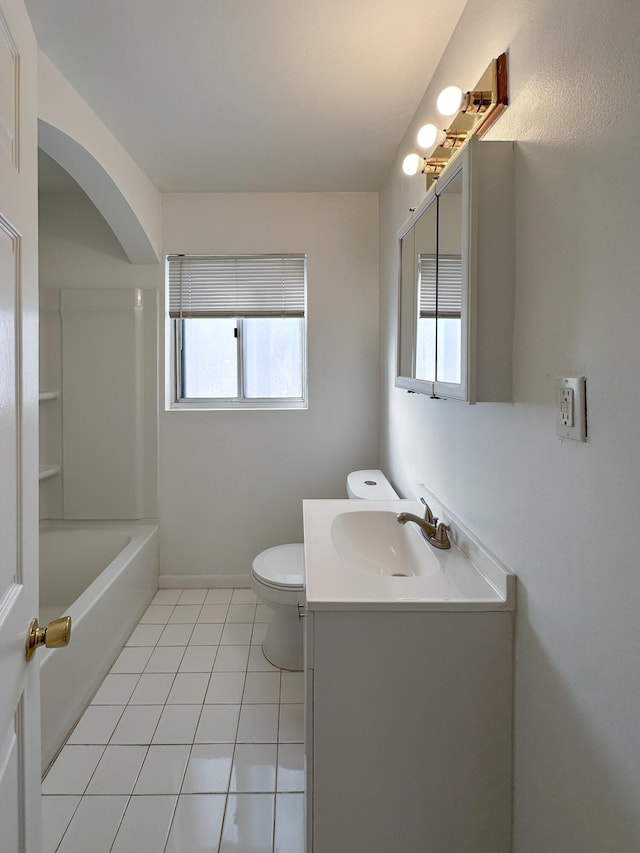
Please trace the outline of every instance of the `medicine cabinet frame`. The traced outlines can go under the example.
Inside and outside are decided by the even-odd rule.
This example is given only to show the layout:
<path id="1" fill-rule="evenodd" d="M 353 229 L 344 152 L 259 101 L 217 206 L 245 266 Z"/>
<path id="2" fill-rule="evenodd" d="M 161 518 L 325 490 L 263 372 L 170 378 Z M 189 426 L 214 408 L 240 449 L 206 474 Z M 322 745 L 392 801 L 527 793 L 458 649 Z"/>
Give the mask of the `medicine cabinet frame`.
<path id="1" fill-rule="evenodd" d="M 457 399 L 468 402 L 509 402 L 512 397 L 512 363 L 515 251 L 513 168 L 513 142 L 482 140 L 472 137 L 450 162 L 445 171 L 429 189 L 423 201 L 398 233 L 398 312 L 396 386 L 414 393 L 426 394 L 433 398 Z M 460 235 L 459 246 L 461 266 L 460 304 L 460 360 L 459 381 L 446 381 L 436 378 L 420 378 L 416 372 L 419 283 L 418 269 L 420 252 L 415 250 L 416 227 L 424 216 L 438 224 L 438 211 L 443 197 L 452 192 L 456 179 L 461 183 Z M 437 300 L 435 330 L 438 326 Z M 438 247 L 439 233 L 433 243 Z"/>

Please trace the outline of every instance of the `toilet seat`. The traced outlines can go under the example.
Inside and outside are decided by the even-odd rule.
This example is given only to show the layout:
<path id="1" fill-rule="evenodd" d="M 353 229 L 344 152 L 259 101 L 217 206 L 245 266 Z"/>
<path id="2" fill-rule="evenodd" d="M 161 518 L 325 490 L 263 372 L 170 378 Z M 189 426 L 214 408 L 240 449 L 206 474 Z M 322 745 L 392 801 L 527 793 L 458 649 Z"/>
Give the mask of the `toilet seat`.
<path id="1" fill-rule="evenodd" d="M 253 562 L 253 575 L 260 583 L 277 590 L 304 590 L 304 546 L 300 543 L 295 543 L 276 546 L 269 548 L 257 555 Z"/>

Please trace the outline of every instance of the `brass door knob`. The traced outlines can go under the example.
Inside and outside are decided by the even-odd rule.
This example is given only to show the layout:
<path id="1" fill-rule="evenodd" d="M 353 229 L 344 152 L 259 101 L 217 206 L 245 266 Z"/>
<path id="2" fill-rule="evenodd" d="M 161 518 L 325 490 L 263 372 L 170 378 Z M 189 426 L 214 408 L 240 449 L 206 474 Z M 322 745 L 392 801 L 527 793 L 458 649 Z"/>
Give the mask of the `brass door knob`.
<path id="1" fill-rule="evenodd" d="M 37 648 L 44 645 L 49 648 L 60 648 L 68 645 L 70 640 L 71 632 L 71 618 L 67 616 L 55 620 L 51 622 L 46 626 L 40 627 L 37 619 L 33 619 L 30 624 L 25 647 L 25 656 L 27 661 L 30 661 L 33 657 Z"/>

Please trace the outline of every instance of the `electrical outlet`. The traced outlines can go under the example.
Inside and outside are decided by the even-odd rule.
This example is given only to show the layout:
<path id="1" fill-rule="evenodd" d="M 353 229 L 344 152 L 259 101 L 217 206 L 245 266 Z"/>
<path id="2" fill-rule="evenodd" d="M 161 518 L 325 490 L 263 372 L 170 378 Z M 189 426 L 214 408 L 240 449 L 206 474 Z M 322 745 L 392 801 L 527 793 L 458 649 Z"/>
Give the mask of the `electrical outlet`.
<path id="1" fill-rule="evenodd" d="M 574 377 L 558 379 L 556 383 L 556 432 L 559 437 L 581 441 L 587 441 L 586 400 L 586 377 Z"/>
<path id="2" fill-rule="evenodd" d="M 560 422 L 563 427 L 574 427 L 574 392 L 572 388 L 568 387 L 563 387 L 561 390 L 560 403 Z"/>

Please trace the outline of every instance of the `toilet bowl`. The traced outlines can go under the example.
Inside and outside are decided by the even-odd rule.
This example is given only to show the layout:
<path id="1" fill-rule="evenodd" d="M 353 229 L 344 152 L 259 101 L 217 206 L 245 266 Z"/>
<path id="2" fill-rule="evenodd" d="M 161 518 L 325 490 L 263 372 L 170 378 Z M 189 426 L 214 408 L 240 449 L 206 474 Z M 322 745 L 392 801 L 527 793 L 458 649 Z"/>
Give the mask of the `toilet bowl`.
<path id="1" fill-rule="evenodd" d="M 298 605 L 304 604 L 304 547 L 301 542 L 270 547 L 257 555 L 253 562 L 250 583 L 260 602 L 266 605 L 271 612 L 266 634 L 262 646 L 263 652 L 268 661 L 281 669 L 298 671 L 303 669 L 303 630 Z M 347 478 L 347 494 L 350 499 L 391 500 L 400 498 L 380 469 L 367 469 L 350 473 Z"/>
<path id="2" fill-rule="evenodd" d="M 262 645 L 263 652 L 268 661 L 282 669 L 298 671 L 303 669 L 303 637 L 302 622 L 299 616 L 298 604 L 304 604 L 304 551 L 302 543 L 275 546 L 262 552 L 254 559 L 250 578 L 251 586 L 260 601 L 266 605 L 271 611 L 266 635 Z"/>

